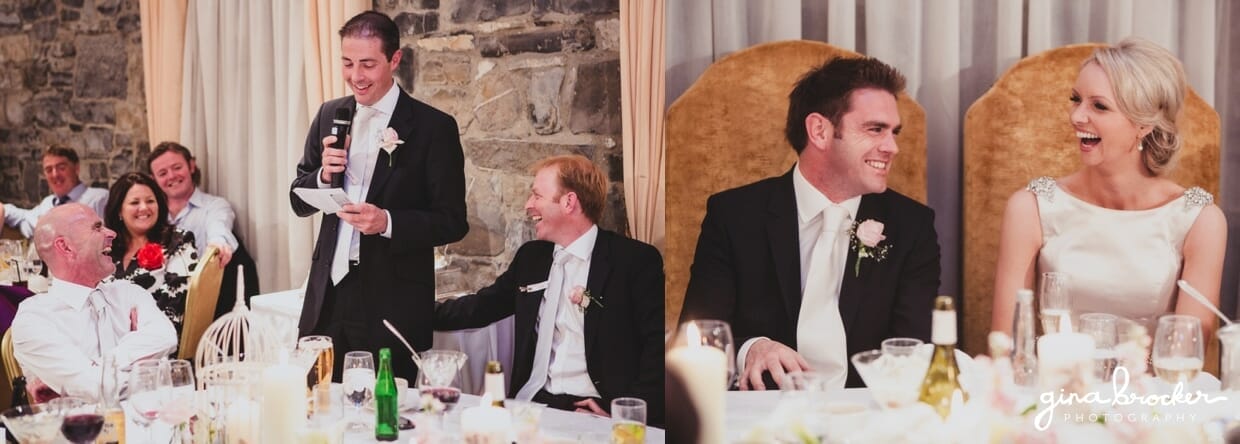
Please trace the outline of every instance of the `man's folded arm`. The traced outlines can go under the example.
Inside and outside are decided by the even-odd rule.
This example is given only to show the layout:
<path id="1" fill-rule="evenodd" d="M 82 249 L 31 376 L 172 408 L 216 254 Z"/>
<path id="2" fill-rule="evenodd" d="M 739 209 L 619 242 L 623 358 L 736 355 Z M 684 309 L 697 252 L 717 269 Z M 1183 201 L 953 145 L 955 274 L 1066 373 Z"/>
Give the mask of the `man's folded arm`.
<path id="1" fill-rule="evenodd" d="M 54 323 L 40 315 L 27 313 L 15 319 L 11 327 L 14 356 L 27 376 L 36 377 L 58 394 L 82 397 L 90 401 L 98 399 L 100 383 L 102 379 L 102 369 L 97 363 L 77 352 L 73 345 L 74 341 L 53 328 L 45 328 Z"/>
<path id="2" fill-rule="evenodd" d="M 177 337 L 175 329 L 164 313 L 158 309 L 154 302 L 144 290 L 140 294 L 123 294 L 132 303 L 126 304 L 135 309 L 137 318 L 136 329 L 122 336 L 118 341 L 112 352 L 118 366 L 124 368 L 139 360 L 164 356 L 172 352 L 177 347 Z"/>

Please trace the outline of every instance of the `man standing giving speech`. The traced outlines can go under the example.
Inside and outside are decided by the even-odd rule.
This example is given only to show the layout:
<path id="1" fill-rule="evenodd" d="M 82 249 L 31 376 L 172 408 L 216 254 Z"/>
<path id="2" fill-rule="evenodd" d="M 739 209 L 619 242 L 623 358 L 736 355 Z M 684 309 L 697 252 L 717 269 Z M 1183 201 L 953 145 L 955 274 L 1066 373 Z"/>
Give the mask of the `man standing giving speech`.
<path id="1" fill-rule="evenodd" d="M 351 202 L 337 213 L 324 215 L 314 254 L 299 326 L 301 335 L 329 335 L 336 349 L 334 375 L 341 375 L 344 351 L 363 350 L 376 353 L 381 346 L 393 349 L 392 369 L 397 377 L 414 378 L 416 370 L 406 349 L 383 326 L 382 319 L 390 320 L 418 349 L 429 349 L 432 341 L 432 318 L 434 311 L 433 247 L 460 240 L 467 232 L 463 156 L 456 122 L 451 116 L 412 98 L 394 83 L 393 72 L 400 65 L 399 32 L 394 22 L 381 12 L 367 11 L 353 17 L 340 29 L 343 75 L 354 95 L 323 103 L 311 125 L 292 188 L 330 188 L 336 174 Z M 333 120 L 341 107 L 353 115 L 351 132 L 342 142 L 332 135 Z M 318 210 L 290 192 L 294 213 L 305 218 Z"/>

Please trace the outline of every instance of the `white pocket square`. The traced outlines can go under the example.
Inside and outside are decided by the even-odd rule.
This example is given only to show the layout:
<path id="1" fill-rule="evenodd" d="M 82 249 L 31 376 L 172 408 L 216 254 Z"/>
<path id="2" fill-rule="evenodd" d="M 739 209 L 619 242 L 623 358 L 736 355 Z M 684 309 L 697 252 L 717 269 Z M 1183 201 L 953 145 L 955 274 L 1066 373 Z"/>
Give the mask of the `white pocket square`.
<path id="1" fill-rule="evenodd" d="M 538 283 L 537 283 L 519 287 L 519 291 L 525 293 L 530 293 L 545 290 L 548 285 L 548 281 L 543 281 Z"/>

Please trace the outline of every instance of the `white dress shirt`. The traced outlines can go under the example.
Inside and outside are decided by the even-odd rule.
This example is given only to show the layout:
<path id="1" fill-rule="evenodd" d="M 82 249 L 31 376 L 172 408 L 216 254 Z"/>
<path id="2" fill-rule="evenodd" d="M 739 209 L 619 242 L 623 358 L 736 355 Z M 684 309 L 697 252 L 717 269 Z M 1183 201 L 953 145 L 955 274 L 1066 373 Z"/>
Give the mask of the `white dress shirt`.
<path id="1" fill-rule="evenodd" d="M 33 296 L 20 303 L 11 327 L 14 355 L 27 379 L 39 379 L 61 395 L 82 397 L 92 402 L 99 400 L 103 355 L 112 354 L 118 367 L 124 369 L 140 359 L 165 356 L 177 346 L 177 336 L 171 323 L 157 307 L 149 292 L 127 281 L 103 282 L 93 289 L 53 278 L 49 292 Z M 92 296 L 104 305 L 97 325 L 90 301 Z M 130 311 L 136 311 L 138 323 L 136 330 L 130 331 Z"/>
<path id="2" fill-rule="evenodd" d="M 394 82 L 388 92 L 372 106 L 357 104 L 354 112 L 353 127 L 350 133 L 355 137 L 351 140 L 349 160 L 351 164 L 355 157 L 354 150 L 365 159 L 362 165 L 349 166 L 345 174 L 344 189 L 354 203 L 363 203 L 369 191 L 380 149 L 379 144 L 383 130 L 387 128 L 393 114 L 401 91 Z M 387 220 L 387 229 L 379 235 L 387 238 L 392 238 L 392 220 L 390 212 L 384 209 Z M 376 113 L 362 125 L 358 124 L 364 108 L 369 108 L 365 112 Z M 321 167 L 317 176 L 319 188 L 330 188 L 331 184 L 322 181 Z M 338 235 L 344 235 L 344 230 L 340 230 Z M 355 255 L 351 255 L 353 260 L 359 259 Z"/>
<path id="3" fill-rule="evenodd" d="M 209 194 L 196 188 L 190 197 L 186 206 L 178 213 L 174 215 L 169 215 L 170 222 L 183 230 L 193 232 L 196 250 L 200 253 L 205 253 L 207 245 L 211 243 L 226 245 L 234 252 L 238 249 L 238 242 L 232 231 L 235 218 L 235 213 L 228 201 L 223 198 Z"/>
<path id="4" fill-rule="evenodd" d="M 822 213 L 828 205 L 839 205 L 847 211 L 849 219 L 855 220 L 862 196 L 856 196 L 839 203 L 832 202 L 805 178 L 797 163 L 792 176 L 798 215 L 798 231 L 800 262 L 800 288 L 803 294 L 809 275 L 809 267 L 804 266 L 810 262 L 813 248 L 822 230 Z M 750 347 L 759 339 L 769 339 L 765 337 L 754 337 L 745 342 L 738 351 L 737 358 L 738 373 L 743 374 L 746 357 Z M 835 243 L 835 249 L 847 249 L 849 245 L 845 240 Z M 839 274 L 835 279 L 842 283 L 843 274 Z M 802 305 L 800 310 L 806 310 L 806 306 Z"/>
<path id="5" fill-rule="evenodd" d="M 55 200 L 58 196 L 52 194 L 47 196 L 36 206 L 30 209 L 22 209 L 10 204 L 4 204 L 4 224 L 18 228 L 25 237 L 31 238 L 38 219 L 52 209 L 55 205 Z M 67 194 L 67 202 L 77 202 L 92 208 L 100 217 L 104 217 L 105 208 L 108 198 L 108 190 L 100 188 L 89 188 L 83 183 L 79 183 Z"/>
<path id="6" fill-rule="evenodd" d="M 598 234 L 598 228 L 595 224 L 584 234 L 563 249 L 570 257 L 564 266 L 566 276 L 560 297 L 560 308 L 556 317 L 548 373 L 548 380 L 544 388 L 548 393 L 559 394 L 568 394 L 585 397 L 600 397 L 587 371 L 584 337 L 584 311 L 570 300 L 571 294 L 579 287 L 583 292 L 587 285 L 591 258 Z"/>

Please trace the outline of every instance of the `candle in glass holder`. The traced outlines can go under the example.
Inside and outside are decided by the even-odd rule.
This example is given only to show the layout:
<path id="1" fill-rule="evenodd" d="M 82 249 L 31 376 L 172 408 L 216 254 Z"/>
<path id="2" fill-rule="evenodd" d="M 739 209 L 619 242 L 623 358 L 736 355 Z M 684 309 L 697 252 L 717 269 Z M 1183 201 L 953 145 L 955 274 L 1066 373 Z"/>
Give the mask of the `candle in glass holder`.
<path id="1" fill-rule="evenodd" d="M 1037 339 L 1038 362 L 1038 373 L 1041 387 L 1045 390 L 1055 390 L 1061 388 L 1075 377 L 1080 376 L 1086 383 L 1092 376 L 1092 362 L 1095 345 L 1094 340 L 1090 335 L 1082 333 L 1056 333 L 1043 336 Z"/>
<path id="2" fill-rule="evenodd" d="M 725 442 L 725 394 L 727 387 L 727 357 L 722 350 L 701 344 L 700 333 L 696 324 L 690 323 L 686 328 L 686 345 L 668 351 L 665 359 L 668 369 L 677 372 L 685 387 L 686 392 L 696 408 L 700 419 L 701 431 L 698 443 L 710 443 Z"/>
<path id="3" fill-rule="evenodd" d="M 474 444 L 502 444 L 510 442 L 510 434 L 512 430 L 511 419 L 511 414 L 503 408 L 491 405 L 491 397 L 488 393 L 483 395 L 480 401 L 480 405 L 462 410 L 460 421 L 463 437 L 466 442 Z"/>
<path id="4" fill-rule="evenodd" d="M 294 439 L 306 427 L 307 401 L 305 384 L 307 371 L 303 368 L 287 363 L 287 352 L 282 351 L 280 363 L 264 369 L 262 377 L 262 404 L 263 420 L 260 427 L 262 442 L 283 442 Z"/>

